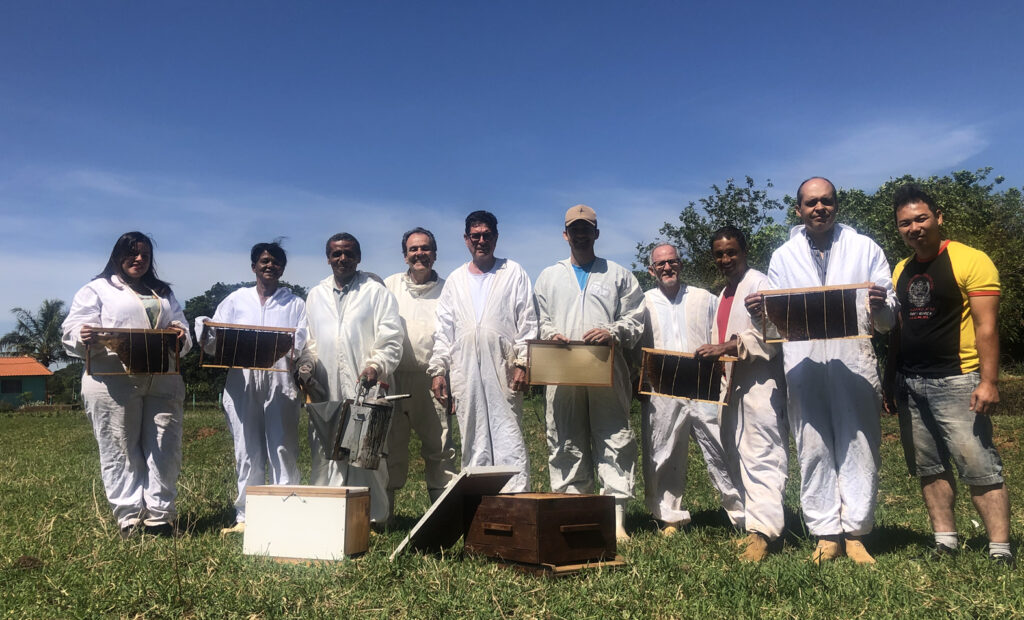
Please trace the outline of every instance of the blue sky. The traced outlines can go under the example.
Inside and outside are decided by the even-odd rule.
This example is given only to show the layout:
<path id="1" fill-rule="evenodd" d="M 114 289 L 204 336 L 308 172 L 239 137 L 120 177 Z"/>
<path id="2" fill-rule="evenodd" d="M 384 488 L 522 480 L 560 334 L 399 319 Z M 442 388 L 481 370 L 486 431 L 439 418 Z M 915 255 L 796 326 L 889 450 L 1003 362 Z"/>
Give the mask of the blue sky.
<path id="1" fill-rule="evenodd" d="M 438 270 L 445 274 L 468 257 L 460 236 L 464 214 L 483 207 L 500 218 L 498 254 L 520 261 L 532 275 L 568 254 L 560 233 L 565 208 L 581 201 L 596 208 L 602 233 L 598 253 L 629 265 L 636 242 L 653 240 L 661 224 L 727 178 L 772 179 L 779 198 L 810 175 L 826 175 L 840 186 L 868 189 L 903 173 L 928 175 L 992 165 L 1012 186 L 1024 185 L 1024 44 L 1020 35 L 1024 4 L 1019 2 L 931 2 L 525 2 L 3 2 L 0 6 L 0 258 L 6 267 L 0 292 L 0 333 L 11 330 L 10 307 L 36 308 L 45 297 L 66 299 L 101 268 L 118 234 L 135 228 L 155 236 L 157 265 L 183 302 L 218 281 L 235 282 L 249 278 L 248 250 L 253 243 L 285 235 L 290 260 L 285 279 L 309 286 L 328 274 L 322 243 L 332 232 L 349 231 L 362 240 L 363 268 L 385 275 L 401 270 L 400 234 L 418 224 L 434 230 L 440 245 Z"/>

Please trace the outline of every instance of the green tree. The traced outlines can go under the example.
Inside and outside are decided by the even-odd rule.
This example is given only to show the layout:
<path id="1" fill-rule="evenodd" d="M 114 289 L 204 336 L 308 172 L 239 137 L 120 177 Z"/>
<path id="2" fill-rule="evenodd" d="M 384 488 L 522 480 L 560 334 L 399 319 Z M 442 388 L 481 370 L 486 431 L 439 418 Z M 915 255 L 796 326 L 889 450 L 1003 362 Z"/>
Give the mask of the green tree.
<path id="1" fill-rule="evenodd" d="M 83 361 L 75 361 L 55 371 L 53 375 L 47 378 L 47 392 L 54 403 L 67 403 L 78 402 L 81 386 L 81 378 L 83 373 L 84 365 Z"/>
<path id="2" fill-rule="evenodd" d="M 838 219 L 874 239 L 882 248 L 892 267 L 911 254 L 895 227 L 892 198 L 897 188 L 908 182 L 917 183 L 933 196 L 943 215 L 944 223 L 942 229 L 945 238 L 955 240 L 985 252 L 993 261 L 999 271 L 1002 288 L 1000 308 L 1000 337 L 1004 357 L 1021 360 L 1024 353 L 1024 276 L 1021 266 L 1021 258 L 1024 254 L 1024 198 L 1020 189 L 1012 187 L 1000 192 L 995 188 L 1005 180 L 1000 175 L 988 180 L 993 168 L 988 167 L 972 171 L 956 171 L 944 176 L 916 177 L 905 175 L 885 182 L 872 194 L 858 190 L 840 190 Z"/>
<path id="3" fill-rule="evenodd" d="M 776 220 L 784 210 L 782 202 L 769 198 L 767 190 L 774 187 L 769 179 L 763 189 L 756 188 L 754 180 L 746 175 L 744 183 L 738 184 L 732 179 L 728 179 L 724 187 L 711 185 L 711 194 L 687 205 L 680 214 L 678 226 L 666 221 L 659 230 L 660 240 L 636 245 L 637 262 L 632 265 L 644 290 L 655 285 L 645 269 L 651 252 L 658 243 L 671 243 L 679 249 L 681 261 L 681 278 L 683 282 L 715 291 L 724 284 L 711 258 L 711 236 L 715 230 L 727 224 L 739 228 L 747 235 L 750 265 L 764 271 L 773 250 L 785 240 L 787 229 Z"/>
<path id="4" fill-rule="evenodd" d="M 194 329 L 195 318 L 202 316 L 212 317 L 218 305 L 231 293 L 240 288 L 254 286 L 255 281 L 237 283 L 229 285 L 218 281 L 202 294 L 191 298 L 186 301 L 184 309 L 195 346 L 191 352 L 182 359 L 181 368 L 187 391 L 198 400 L 211 401 L 217 399 L 222 392 L 226 374 L 223 369 L 205 368 L 201 367 L 198 343 Z M 291 289 L 294 294 L 304 299 L 308 292 L 304 287 L 281 281 L 280 285 Z"/>
<path id="5" fill-rule="evenodd" d="M 67 315 L 63 301 L 56 299 L 48 299 L 43 301 L 36 314 L 19 307 L 13 308 L 11 312 L 15 315 L 17 322 L 15 329 L 0 338 L 0 350 L 6 353 L 33 357 L 47 368 L 53 363 L 69 360 L 62 343 L 62 325 Z"/>

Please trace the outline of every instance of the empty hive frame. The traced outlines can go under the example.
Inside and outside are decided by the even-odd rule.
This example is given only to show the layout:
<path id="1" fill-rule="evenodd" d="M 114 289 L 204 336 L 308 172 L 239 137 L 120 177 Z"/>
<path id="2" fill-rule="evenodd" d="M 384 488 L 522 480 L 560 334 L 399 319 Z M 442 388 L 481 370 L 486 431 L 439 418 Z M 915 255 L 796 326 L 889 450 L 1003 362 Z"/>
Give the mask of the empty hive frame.
<path id="1" fill-rule="evenodd" d="M 94 372 L 91 367 L 91 344 L 87 345 L 86 366 L 86 373 L 93 376 L 140 374 L 180 374 L 180 345 L 178 337 L 179 332 L 172 329 L 99 328 L 98 328 L 93 332 L 97 343 L 115 354 L 123 366 L 123 371 L 109 372 Z"/>
<path id="2" fill-rule="evenodd" d="M 722 404 L 728 404 L 729 385 L 723 386 L 723 378 L 726 374 L 726 363 L 736 362 L 737 358 L 729 356 L 720 356 L 716 358 L 697 358 L 691 353 L 646 348 L 642 348 L 639 394 L 662 396 Z"/>
<path id="3" fill-rule="evenodd" d="M 604 345 L 588 344 L 581 341 L 572 341 L 567 343 L 551 340 L 528 340 L 528 382 L 532 385 L 556 385 L 602 387 L 609 387 L 613 384 L 614 360 L 614 345 Z"/>
<path id="4" fill-rule="evenodd" d="M 871 333 L 861 333 L 858 315 L 858 289 L 871 287 L 871 283 L 856 284 L 761 291 L 763 312 L 762 333 L 766 342 L 771 343 L 829 339 L 858 338 L 869 338 Z M 778 329 L 778 335 L 770 333 L 768 329 L 768 320 Z"/>
<path id="5" fill-rule="evenodd" d="M 296 328 L 274 327 L 221 323 L 205 321 L 200 346 L 201 355 L 200 366 L 210 368 L 243 368 L 284 372 L 288 369 L 274 368 L 275 364 L 287 354 L 292 360 Z M 215 351 L 207 356 L 206 346 L 212 339 L 215 343 Z"/>

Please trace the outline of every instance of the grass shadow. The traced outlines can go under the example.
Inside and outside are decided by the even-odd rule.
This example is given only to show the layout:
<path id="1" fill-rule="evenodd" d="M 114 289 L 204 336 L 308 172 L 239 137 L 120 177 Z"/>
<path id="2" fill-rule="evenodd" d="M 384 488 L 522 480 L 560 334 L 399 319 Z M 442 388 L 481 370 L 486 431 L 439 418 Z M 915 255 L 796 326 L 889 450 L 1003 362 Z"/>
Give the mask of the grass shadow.
<path id="1" fill-rule="evenodd" d="M 235 520 L 235 510 L 233 506 L 227 506 L 217 512 L 204 512 L 201 516 L 191 513 L 186 513 L 179 516 L 178 521 L 179 527 L 182 531 L 192 535 L 200 535 L 210 531 L 219 532 L 222 528 L 231 526 Z"/>
<path id="2" fill-rule="evenodd" d="M 877 527 L 866 537 L 865 543 L 875 555 L 895 553 L 908 548 L 915 548 L 928 551 L 934 544 L 934 539 L 930 533 L 899 526 L 886 525 Z"/>

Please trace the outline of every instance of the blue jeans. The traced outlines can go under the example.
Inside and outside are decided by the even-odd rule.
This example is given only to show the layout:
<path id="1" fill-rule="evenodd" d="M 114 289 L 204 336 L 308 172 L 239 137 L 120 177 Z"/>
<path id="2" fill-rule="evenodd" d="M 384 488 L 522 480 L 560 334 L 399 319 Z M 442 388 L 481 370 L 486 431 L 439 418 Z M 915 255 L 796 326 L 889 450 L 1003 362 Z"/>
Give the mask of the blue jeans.
<path id="1" fill-rule="evenodd" d="M 933 378 L 901 374 L 898 378 L 895 398 L 900 420 L 901 438 L 907 463 L 911 474 L 921 477 L 936 475 L 950 469 L 950 459 L 956 465 L 961 481 L 970 486 L 988 486 L 1003 482 L 1001 460 L 993 442 L 991 421 L 988 415 L 978 415 L 969 409 L 971 396 L 980 379 L 978 371 L 961 375 Z"/>

